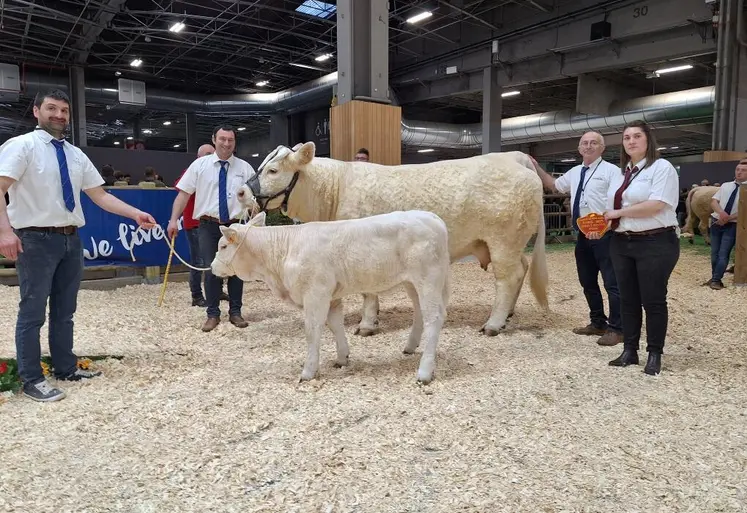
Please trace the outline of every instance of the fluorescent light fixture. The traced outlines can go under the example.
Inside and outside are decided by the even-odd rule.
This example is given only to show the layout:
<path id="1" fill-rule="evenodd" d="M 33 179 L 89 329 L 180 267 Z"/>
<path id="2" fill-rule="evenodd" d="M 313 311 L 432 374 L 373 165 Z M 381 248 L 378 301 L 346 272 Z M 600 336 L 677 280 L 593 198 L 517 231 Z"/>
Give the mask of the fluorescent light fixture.
<path id="1" fill-rule="evenodd" d="M 258 153 L 254 153 L 253 155 L 252 153 L 252 157 L 259 157 L 259 154 Z"/>
<path id="2" fill-rule="evenodd" d="M 130 62 L 130 66 L 134 67 L 138 67 L 142 64 L 142 60 L 138 58 L 136 58 Z"/>
<path id="3" fill-rule="evenodd" d="M 148 129 L 143 129 L 141 132 L 144 134 L 152 134 L 152 130 Z"/>
<path id="4" fill-rule="evenodd" d="M 299 63 L 294 63 L 292 62 L 287 64 L 295 67 L 314 70 L 321 71 L 329 71 L 317 66 L 315 66 Z"/>
<path id="5" fill-rule="evenodd" d="M 665 147 L 661 147 L 657 148 L 657 151 L 662 151 L 668 149 Z"/>
<path id="6" fill-rule="evenodd" d="M 319 62 L 323 62 L 331 58 L 333 56 L 330 54 L 322 54 L 324 55 L 320 55 L 315 58 L 315 61 Z"/>
<path id="7" fill-rule="evenodd" d="M 180 146 L 180 144 L 176 144 L 172 147 L 177 148 L 181 147 Z"/>
<path id="8" fill-rule="evenodd" d="M 171 125 L 171 121 L 164 121 L 163 124 L 164 125 L 166 126 Z"/>
<path id="9" fill-rule="evenodd" d="M 119 141 L 115 141 L 114 144 L 115 145 L 120 145 L 120 142 Z"/>
<path id="10" fill-rule="evenodd" d="M 306 0 L 294 10 L 300 13 L 324 19 L 327 19 L 334 15 L 336 11 L 336 5 L 318 0 Z"/>
<path id="11" fill-rule="evenodd" d="M 129 136 L 128 135 L 127 140 L 133 140 L 134 138 L 133 136 Z"/>
<path id="12" fill-rule="evenodd" d="M 180 22 L 179 22 L 172 24 L 169 29 L 170 33 L 171 32 L 177 33 L 181 31 L 186 27 L 184 23 Z"/>
<path id="13" fill-rule="evenodd" d="M 562 159 L 561 162 L 574 162 L 577 160 L 572 158 L 568 158 L 566 159 Z"/>
<path id="14" fill-rule="evenodd" d="M 679 147 L 677 146 L 673 146 L 668 149 L 673 150 L 679 149 Z"/>
<path id="15" fill-rule="evenodd" d="M 663 68 L 655 71 L 656 74 L 659 75 L 668 73 L 673 72 L 688 70 L 693 68 L 693 65 L 689 64 L 685 65 L 684 65 L 667 68 Z"/>
<path id="16" fill-rule="evenodd" d="M 255 85 L 259 87 L 263 87 L 269 84 L 267 80 L 263 80 L 263 81 L 256 82 L 256 84 Z"/>
<path id="17" fill-rule="evenodd" d="M 428 153 L 433 152 L 436 150 L 429 148 L 425 149 L 418 150 L 418 153 Z"/>
<path id="18" fill-rule="evenodd" d="M 428 11 L 427 11 L 420 13 L 407 19 L 407 23 L 414 24 L 426 19 L 432 16 L 432 12 Z"/>
<path id="19" fill-rule="evenodd" d="M 521 94 L 521 92 L 517 90 L 512 90 L 514 91 L 508 91 L 501 94 L 502 97 L 509 97 L 519 95 Z"/>
<path id="20" fill-rule="evenodd" d="M 243 127 L 238 127 L 237 130 L 239 131 L 243 131 L 247 128 Z"/>

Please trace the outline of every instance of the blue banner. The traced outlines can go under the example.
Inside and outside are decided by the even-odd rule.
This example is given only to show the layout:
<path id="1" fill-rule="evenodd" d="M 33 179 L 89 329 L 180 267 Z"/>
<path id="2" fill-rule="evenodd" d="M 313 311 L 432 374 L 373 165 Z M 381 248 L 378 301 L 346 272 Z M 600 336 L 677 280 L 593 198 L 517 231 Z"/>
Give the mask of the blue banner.
<path id="1" fill-rule="evenodd" d="M 125 202 L 153 216 L 158 225 L 148 230 L 137 231 L 138 225 L 134 221 L 108 212 L 100 208 L 83 192 L 80 196 L 86 223 L 79 232 L 84 251 L 84 262 L 86 266 L 109 265 L 136 266 L 165 266 L 168 260 L 169 248 L 166 231 L 177 189 L 132 189 L 109 189 L 108 192 Z M 185 261 L 189 262 L 189 245 L 182 227 L 182 218 L 179 222 L 180 231 L 176 238 L 175 250 Z M 181 264 L 175 255 L 172 259 L 172 265 Z M 132 261 L 130 247 L 136 260 Z"/>

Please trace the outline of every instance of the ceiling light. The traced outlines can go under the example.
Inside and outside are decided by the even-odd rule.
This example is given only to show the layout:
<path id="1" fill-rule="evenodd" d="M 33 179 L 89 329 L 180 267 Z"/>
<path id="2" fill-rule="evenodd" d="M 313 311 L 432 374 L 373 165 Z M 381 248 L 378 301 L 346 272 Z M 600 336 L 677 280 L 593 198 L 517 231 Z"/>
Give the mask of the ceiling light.
<path id="1" fill-rule="evenodd" d="M 522 94 L 520 93 L 522 92 L 515 90 L 511 91 L 508 91 L 501 94 L 502 97 L 509 97 L 518 95 Z"/>
<path id="2" fill-rule="evenodd" d="M 436 150 L 429 148 L 428 149 L 424 149 L 418 150 L 418 153 L 426 153 L 433 152 Z"/>
<path id="3" fill-rule="evenodd" d="M 254 153 L 253 155 L 252 153 L 252 157 L 259 157 L 259 154 L 258 153 Z"/>
<path id="4" fill-rule="evenodd" d="M 674 67 L 668 68 L 663 68 L 655 71 L 655 74 L 659 75 L 667 73 L 681 71 L 691 69 L 693 68 L 693 65 L 689 64 L 685 65 L 677 66 Z"/>
<path id="5" fill-rule="evenodd" d="M 163 124 L 164 125 L 166 126 L 171 125 L 171 121 L 164 121 Z"/>
<path id="6" fill-rule="evenodd" d="M 185 24 L 181 22 L 177 22 L 177 23 L 172 24 L 168 31 L 172 32 L 177 33 L 181 31 L 185 28 Z"/>
<path id="7" fill-rule="evenodd" d="M 426 11 L 418 14 L 407 19 L 407 23 L 414 24 L 426 19 L 432 16 L 432 12 L 428 11 Z"/>
<path id="8" fill-rule="evenodd" d="M 327 60 L 331 58 L 333 56 L 330 54 L 322 54 L 324 55 L 320 55 L 315 58 L 315 61 L 320 62 L 326 61 Z"/>
<path id="9" fill-rule="evenodd" d="M 119 141 L 115 141 L 114 144 L 115 145 L 120 145 L 120 142 Z"/>
<path id="10" fill-rule="evenodd" d="M 577 160 L 573 158 L 568 158 L 566 159 L 562 159 L 561 162 L 574 162 Z"/>
<path id="11" fill-rule="evenodd" d="M 146 134 L 152 134 L 152 130 L 148 129 L 143 129 L 141 132 L 141 133 Z"/>
<path id="12" fill-rule="evenodd" d="M 177 148 L 181 147 L 180 146 L 180 144 L 176 144 L 172 147 Z"/>
<path id="13" fill-rule="evenodd" d="M 264 87 L 264 86 L 268 85 L 268 81 L 267 80 L 263 80 L 263 81 L 258 82 L 257 81 L 256 86 L 260 87 Z"/>
<path id="14" fill-rule="evenodd" d="M 138 67 L 142 64 L 142 60 L 138 58 L 136 58 L 130 62 L 130 66 L 134 67 Z"/>
<path id="15" fill-rule="evenodd" d="M 668 149 L 665 147 L 661 147 L 657 148 L 657 151 L 662 151 Z"/>
<path id="16" fill-rule="evenodd" d="M 673 146 L 668 149 L 673 150 L 679 149 L 679 147 L 677 146 Z"/>
<path id="17" fill-rule="evenodd" d="M 289 62 L 288 64 L 295 67 L 314 70 L 321 71 L 329 71 L 325 69 L 317 66 L 315 66 L 305 64 Z"/>
<path id="18" fill-rule="evenodd" d="M 133 140 L 133 136 L 129 136 L 128 135 L 127 140 Z"/>
<path id="19" fill-rule="evenodd" d="M 239 131 L 243 131 L 247 128 L 245 127 L 238 127 L 237 130 Z"/>

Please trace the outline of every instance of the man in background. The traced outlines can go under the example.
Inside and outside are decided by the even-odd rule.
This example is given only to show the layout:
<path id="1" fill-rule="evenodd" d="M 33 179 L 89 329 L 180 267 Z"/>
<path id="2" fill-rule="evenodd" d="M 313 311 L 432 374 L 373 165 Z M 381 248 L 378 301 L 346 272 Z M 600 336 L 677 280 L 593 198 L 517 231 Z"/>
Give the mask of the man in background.
<path id="1" fill-rule="evenodd" d="M 369 152 L 366 148 L 360 148 L 357 152 L 355 156 L 355 161 L 369 162 L 370 161 L 370 157 Z"/>

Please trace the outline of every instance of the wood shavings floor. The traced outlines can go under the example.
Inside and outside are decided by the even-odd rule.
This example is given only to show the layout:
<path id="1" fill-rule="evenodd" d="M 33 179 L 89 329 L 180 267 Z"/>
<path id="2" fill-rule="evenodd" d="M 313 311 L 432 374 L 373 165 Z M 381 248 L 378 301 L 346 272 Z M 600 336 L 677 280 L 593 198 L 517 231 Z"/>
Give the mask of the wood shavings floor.
<path id="1" fill-rule="evenodd" d="M 109 292 L 81 291 L 76 320 L 77 354 L 123 354 L 126 359 L 95 362 L 105 375 L 87 383 L 63 384 L 69 396 L 57 404 L 38 404 L 16 395 L 0 406 L 0 510 L 26 512 L 213 512 L 469 512 L 650 511 L 743 512 L 747 503 L 747 342 L 744 318 L 747 290 L 731 288 L 732 274 L 725 278 L 727 289 L 716 292 L 700 284 L 709 277 L 709 257 L 685 247 L 670 284 L 670 329 L 660 377 L 643 376 L 642 366 L 620 369 L 606 365 L 622 348 L 597 347 L 594 338 L 575 335 L 570 330 L 589 321 L 570 250 L 550 251 L 552 317 L 541 315 L 526 285 L 508 331 L 492 339 L 477 334 L 493 303 L 492 278 L 473 263 L 453 264 L 454 289 L 438 352 L 436 381 L 425 388 L 414 383 L 419 357 L 401 354 L 410 325 L 410 307 L 403 290 L 381 298 L 383 333 L 369 339 L 351 335 L 359 316 L 360 298 L 346 301 L 346 322 L 351 348 L 351 367 L 334 369 L 334 341 L 325 333 L 320 380 L 299 385 L 297 381 L 306 353 L 301 313 L 278 302 L 261 283 L 245 283 L 244 313 L 252 322 L 242 331 L 228 324 L 223 302 L 223 322 L 212 334 L 199 331 L 205 310 L 190 307 L 187 283 L 169 284 L 164 308 L 156 308 L 160 286 L 133 286 Z M 0 356 L 13 356 L 18 289 L 3 287 L 0 293 Z M 46 324 L 42 344 L 46 352 Z"/>

